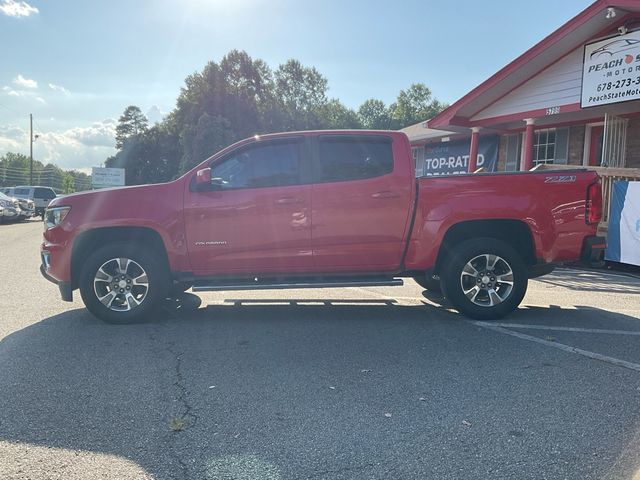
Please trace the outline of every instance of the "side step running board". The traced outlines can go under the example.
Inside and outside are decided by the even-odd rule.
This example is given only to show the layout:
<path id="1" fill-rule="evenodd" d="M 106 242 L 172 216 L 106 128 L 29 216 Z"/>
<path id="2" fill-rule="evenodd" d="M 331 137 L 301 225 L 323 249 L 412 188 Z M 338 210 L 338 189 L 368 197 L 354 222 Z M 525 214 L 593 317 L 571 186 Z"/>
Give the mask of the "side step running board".
<path id="1" fill-rule="evenodd" d="M 193 285 L 192 289 L 194 292 L 215 291 L 254 290 L 277 289 L 329 288 L 346 287 L 402 286 L 404 283 L 401 278 L 374 277 L 363 277 L 361 278 L 335 278 L 327 279 L 327 278 L 315 280 L 306 278 L 297 280 L 296 279 L 278 280 L 266 280 L 250 282 L 243 282 L 239 281 L 228 283 L 212 283 L 208 284 L 202 283 Z"/>

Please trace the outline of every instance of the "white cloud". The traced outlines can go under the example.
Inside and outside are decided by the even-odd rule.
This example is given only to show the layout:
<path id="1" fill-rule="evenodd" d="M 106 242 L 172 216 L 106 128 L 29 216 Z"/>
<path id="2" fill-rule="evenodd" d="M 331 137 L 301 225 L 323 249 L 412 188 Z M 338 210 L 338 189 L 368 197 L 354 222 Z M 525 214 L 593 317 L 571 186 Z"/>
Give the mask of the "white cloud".
<path id="1" fill-rule="evenodd" d="M 39 13 L 39 10 L 35 7 L 34 7 L 23 1 L 7 0 L 2 0 L 2 3 L 0 3 L 0 12 L 8 16 L 13 17 L 27 17 L 33 14 Z"/>
<path id="2" fill-rule="evenodd" d="M 57 91 L 62 93 L 68 96 L 71 92 L 69 90 L 62 86 L 49 83 L 48 85 L 51 90 Z"/>
<path id="3" fill-rule="evenodd" d="M 118 123 L 113 119 L 107 119 L 101 122 L 96 122 L 86 127 L 76 127 L 60 132 L 36 132 L 39 136 L 34 145 L 34 158 L 43 163 L 52 163 L 64 169 L 75 169 L 84 171 L 105 161 L 107 157 L 115 154 L 115 127 Z M 29 146 L 29 139 L 28 132 L 18 126 L 5 126 L 0 128 L 0 156 L 6 151 L 23 152 L 28 152 Z"/>
<path id="4" fill-rule="evenodd" d="M 20 92 L 17 91 L 8 86 L 3 86 L 2 90 L 8 94 L 6 95 L 15 96 L 21 96 Z"/>
<path id="5" fill-rule="evenodd" d="M 14 125 L 5 125 L 0 127 L 0 153 L 7 151 L 12 151 L 14 152 L 22 150 L 23 145 L 28 145 L 28 141 L 29 139 L 27 131 Z"/>
<path id="6" fill-rule="evenodd" d="M 20 73 L 13 81 L 13 83 L 21 87 L 26 88 L 33 89 L 37 89 L 38 87 L 37 81 L 23 77 Z"/>
<path id="7" fill-rule="evenodd" d="M 153 105 L 147 110 L 146 115 L 147 119 L 148 119 L 150 124 L 153 125 L 157 123 L 161 122 L 166 115 L 157 105 Z"/>
<path id="8" fill-rule="evenodd" d="M 33 100 L 38 102 L 42 104 L 46 104 L 45 99 L 37 95 L 37 93 L 32 90 L 16 90 L 11 87 L 4 85 L 1 90 L 10 96 L 21 98 L 29 100 Z"/>
<path id="9" fill-rule="evenodd" d="M 64 134 L 65 136 L 72 139 L 85 146 L 92 146 L 115 147 L 115 130 L 117 123 L 115 119 L 107 119 L 101 122 L 95 122 L 89 127 L 78 127 L 68 130 Z"/>

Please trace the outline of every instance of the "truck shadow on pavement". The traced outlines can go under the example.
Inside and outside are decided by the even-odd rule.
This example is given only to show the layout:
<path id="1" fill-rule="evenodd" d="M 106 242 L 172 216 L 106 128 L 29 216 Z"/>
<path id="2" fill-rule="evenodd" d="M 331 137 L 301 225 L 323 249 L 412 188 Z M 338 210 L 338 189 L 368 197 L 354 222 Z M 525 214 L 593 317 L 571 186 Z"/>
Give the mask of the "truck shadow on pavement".
<path id="1" fill-rule="evenodd" d="M 594 293 L 612 293 L 633 294 L 640 295 L 640 278 L 624 275 L 613 275 L 608 272 L 599 272 L 594 270 L 584 271 L 569 271 L 558 269 L 553 272 L 553 274 L 535 279 L 542 283 L 553 286 L 566 288 L 576 291 L 582 291 Z"/>
<path id="2" fill-rule="evenodd" d="M 477 383 L 484 376 L 487 345 L 477 339 L 476 328 L 468 322 L 451 322 L 460 316 L 429 307 L 397 305 L 393 300 L 230 300 L 226 303 L 159 317 L 150 323 L 124 326 L 107 325 L 95 319 L 84 309 L 73 310 L 45 319 L 0 340 L 0 442 L 25 445 L 18 458 L 2 460 L 9 472 L 29 473 L 30 455 L 28 445 L 47 447 L 51 468 L 63 468 L 54 459 L 57 449 L 113 455 L 129 460 L 155 479 L 190 478 L 231 478 L 384 477 L 385 465 L 394 478 L 414 478 L 430 474 L 430 462 L 456 471 L 466 441 L 460 436 L 467 428 L 455 414 L 471 407 L 494 417 L 493 421 L 505 425 L 504 437 L 493 438 L 497 448 L 512 450 L 514 443 L 507 432 L 527 421 L 510 419 L 509 408 L 477 405 L 476 397 L 488 388 L 501 393 L 503 386 Z M 532 359 L 518 360 L 523 348 L 519 345 L 501 347 L 506 370 L 530 363 Z M 540 460 L 539 475 L 558 453 L 543 448 L 535 453 Z M 429 446 L 445 434 L 451 454 Z M 622 322 L 628 317 L 598 310 L 592 314 Z M 605 439 L 621 432 L 600 429 L 593 434 Z M 65 472 L 61 478 L 91 478 L 85 470 L 77 475 Z M 433 392 L 447 396 L 446 405 L 433 397 Z M 490 370 L 500 369 L 493 358 Z"/>

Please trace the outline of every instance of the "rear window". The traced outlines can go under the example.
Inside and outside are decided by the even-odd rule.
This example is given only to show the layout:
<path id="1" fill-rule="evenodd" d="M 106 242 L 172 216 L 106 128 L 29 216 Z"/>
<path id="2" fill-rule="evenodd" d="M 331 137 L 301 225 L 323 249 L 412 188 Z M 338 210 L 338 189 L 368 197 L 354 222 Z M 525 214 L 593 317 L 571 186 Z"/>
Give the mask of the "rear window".
<path id="1" fill-rule="evenodd" d="M 371 178 L 384 175 L 393 171 L 393 159 L 391 139 L 386 137 L 340 136 L 320 138 L 319 151 L 319 164 L 317 170 L 318 182 L 324 182 L 345 181 Z"/>
<path id="2" fill-rule="evenodd" d="M 45 198 L 52 199 L 56 197 L 55 193 L 52 189 L 48 188 L 36 188 L 35 190 L 34 197 L 36 198 L 40 198 L 44 199 Z"/>

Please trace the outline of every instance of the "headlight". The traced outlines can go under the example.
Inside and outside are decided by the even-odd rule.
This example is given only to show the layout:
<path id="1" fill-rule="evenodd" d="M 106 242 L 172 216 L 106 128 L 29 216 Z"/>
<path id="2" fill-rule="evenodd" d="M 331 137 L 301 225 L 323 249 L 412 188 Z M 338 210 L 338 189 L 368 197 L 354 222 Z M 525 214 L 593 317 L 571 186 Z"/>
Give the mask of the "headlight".
<path id="1" fill-rule="evenodd" d="M 8 207 L 12 206 L 12 202 L 11 202 L 7 200 L 1 200 L 0 198 L 0 206 L 4 207 Z"/>
<path id="2" fill-rule="evenodd" d="M 47 209 L 46 208 L 44 222 L 47 229 L 52 228 L 61 223 L 67 215 L 71 209 L 70 205 L 65 207 L 58 207 Z"/>

